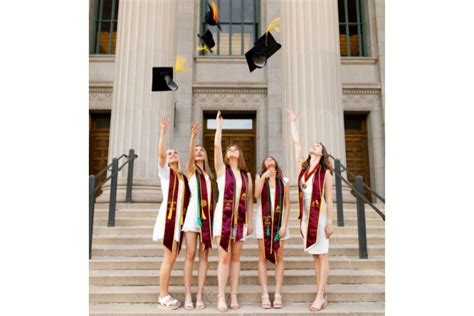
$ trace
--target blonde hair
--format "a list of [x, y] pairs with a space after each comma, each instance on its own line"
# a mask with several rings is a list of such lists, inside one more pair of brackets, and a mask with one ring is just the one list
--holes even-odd
[[[202, 145], [197, 145], [194, 147], [200, 147], [205, 151], [206, 155], [205, 159], [204, 160], [204, 170], [208, 175], [210, 179], [214, 179], [214, 175], [212, 171], [209, 166], [208, 160], [208, 156], [207, 151]], [[196, 169], [197, 167], [197, 165], [195, 161], [194, 162]]]

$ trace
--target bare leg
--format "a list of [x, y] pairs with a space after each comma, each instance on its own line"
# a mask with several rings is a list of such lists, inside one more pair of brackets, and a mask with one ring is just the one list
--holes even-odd
[[280, 247], [276, 252], [276, 256], [275, 254], [276, 259], [275, 276], [275, 285], [276, 283], [275, 289], [275, 293], [277, 294], [281, 294], [282, 284], [283, 284], [284, 270], [284, 241], [280, 241]]
[[265, 252], [264, 241], [263, 239], [258, 239], [259, 255], [258, 269], [259, 279], [261, 286], [261, 294], [264, 295], [268, 294], [267, 277], [267, 264], [265, 256]]
[[185, 297], [185, 308], [192, 308], [192, 295], [191, 291], [192, 281], [192, 277], [193, 265], [195, 257], [196, 251], [196, 245], [197, 233], [193, 232], [185, 232], [186, 248], [186, 255], [184, 267], [184, 275]]
[[325, 295], [327, 286], [329, 271], [329, 265], [328, 254], [321, 254], [319, 255], [320, 269], [320, 274], [318, 286], [318, 296], [320, 292], [323, 297]]
[[230, 268], [230, 272], [231, 294], [231, 308], [236, 309], [240, 308], [237, 297], [238, 291], [238, 287], [240, 272], [240, 257], [244, 242], [242, 241], [238, 241], [233, 244], [231, 257]]
[[225, 288], [229, 274], [230, 254], [223, 249], [219, 244], [220, 242], [220, 238], [217, 238], [218, 250], [218, 255], [219, 259], [217, 273], [218, 271], [218, 303], [217, 307], [219, 311], [223, 311], [227, 310], [227, 304], [225, 300]]
[[169, 283], [170, 276], [172, 268], [176, 260], [177, 254], [177, 247], [178, 243], [175, 241], [173, 241], [172, 251], [165, 247], [163, 247], [164, 251], [164, 257], [160, 269], [160, 296], [163, 297], [168, 295]]
[[205, 281], [207, 276], [208, 266], [208, 258], [209, 250], [204, 250], [206, 246], [202, 243], [200, 243], [199, 260], [198, 286], [198, 289], [196, 301], [198, 302], [202, 302], [203, 300], [203, 294]]

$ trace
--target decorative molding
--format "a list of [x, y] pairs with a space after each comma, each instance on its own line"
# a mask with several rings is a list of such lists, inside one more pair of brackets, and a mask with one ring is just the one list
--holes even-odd
[[230, 94], [234, 95], [241, 94], [252, 94], [267, 95], [267, 88], [240, 88], [232, 87], [234, 88], [220, 87], [193, 87], [193, 95], [196, 94]]
[[344, 88], [343, 86], [343, 95], [379, 95], [381, 94], [381, 90], [379, 89], [375, 89], [371, 88], [367, 89], [359, 88]]
[[109, 86], [107, 87], [103, 86], [99, 87], [98, 86], [89, 87], [89, 109], [94, 110], [111, 110], [112, 106], [112, 94], [113, 88]]

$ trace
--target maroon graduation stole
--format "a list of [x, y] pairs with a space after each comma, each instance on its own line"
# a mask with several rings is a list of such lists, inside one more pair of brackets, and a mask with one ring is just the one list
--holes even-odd
[[261, 194], [261, 202], [262, 220], [264, 236], [265, 254], [266, 259], [275, 264], [275, 252], [280, 246], [280, 238], [279, 233], [283, 213], [284, 189], [284, 183], [281, 177], [277, 177], [275, 183], [275, 196], [273, 217], [272, 219], [270, 186], [269, 179], [266, 179]]
[[[317, 242], [319, 218], [323, 188], [324, 184], [325, 172], [320, 165], [317, 168], [313, 179], [311, 200], [309, 212], [309, 217], [306, 238], [306, 248], [310, 247]], [[298, 219], [300, 219], [300, 225], [301, 223], [304, 204], [303, 197], [303, 193], [301, 187], [301, 180], [304, 175], [306, 170], [302, 169], [298, 178], [299, 204], [299, 214]]]
[[[205, 250], [212, 248], [212, 232], [213, 210], [213, 203], [212, 184], [210, 188], [207, 187], [206, 179], [204, 173], [196, 167], [196, 171], [195, 175], [197, 183], [197, 187], [198, 215], [198, 225], [200, 226], [201, 230], [200, 238], [202, 243], [205, 245]], [[210, 191], [210, 195], [211, 199], [212, 200], [208, 201], [208, 188]]]
[[234, 214], [234, 198], [236, 191], [236, 180], [230, 166], [226, 166], [225, 185], [224, 191], [223, 212], [222, 224], [220, 240], [220, 245], [227, 253], [230, 244], [230, 240], [238, 241], [243, 238], [243, 228], [247, 221], [246, 215], [247, 207], [247, 195], [246, 191], [247, 187], [247, 181], [248, 181], [246, 172], [240, 170], [242, 182], [241, 192], [238, 201], [238, 210], [237, 214]]
[[[170, 168], [170, 180], [168, 192], [168, 196], [165, 226], [164, 238], [163, 243], [165, 247], [172, 251], [172, 248], [174, 237], [175, 226], [177, 210], [178, 193], [179, 189], [179, 181], [181, 178], [184, 182], [184, 189], [182, 201], [182, 210], [180, 218], [180, 223], [181, 227], [184, 223], [184, 220], [189, 202], [190, 196], [190, 192], [186, 176], [176, 172]], [[181, 231], [178, 253], [181, 249], [183, 233]]]

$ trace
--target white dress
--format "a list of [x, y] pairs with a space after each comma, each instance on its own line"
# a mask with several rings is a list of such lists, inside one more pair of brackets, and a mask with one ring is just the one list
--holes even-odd
[[[255, 227], [254, 231], [253, 238], [259, 239], [263, 239], [264, 237], [261, 204], [261, 198], [257, 199], [257, 205], [255, 213], [255, 223], [254, 227]], [[275, 192], [275, 188], [270, 187], [271, 207], [270, 205], [273, 219], [274, 208]], [[286, 240], [290, 238], [289, 228], [287, 225], [287, 228], [286, 233], [284, 237], [280, 238], [280, 240]], [[289, 179], [288, 178], [284, 178], [284, 184], [288, 183]], [[284, 205], [283, 206], [283, 210], [285, 210]], [[283, 221], [283, 217], [282, 215], [282, 219]]]
[[[159, 210], [155, 223], [153, 233], [153, 241], [163, 240], [164, 236], [165, 229], [165, 225], [167, 213], [168, 192], [170, 181], [170, 170], [167, 161], [162, 169], [158, 163], [158, 171], [161, 182], [161, 187], [163, 199], [161, 204]], [[183, 180], [179, 180], [176, 218], [175, 223], [174, 240], [179, 242], [181, 230], [180, 219], [182, 211], [182, 201], [184, 190], [185, 185]]]
[[[191, 195], [185, 218], [184, 223], [182, 230], [184, 232], [195, 232], [200, 233], [201, 229], [198, 224], [198, 212], [200, 212], [198, 201], [198, 187], [197, 183], [198, 179], [194, 173], [190, 178], [188, 183]], [[207, 195], [208, 195], [207, 199], [210, 204], [211, 198], [211, 182], [209, 177], [206, 172], [205, 177], [207, 189]]]
[[[311, 200], [312, 190], [312, 186], [314, 174], [306, 181], [306, 189], [302, 187], [304, 204], [303, 213], [301, 224], [301, 228], [304, 238], [304, 242], [305, 252], [308, 252], [310, 254], [324, 254], [328, 253], [329, 245], [329, 239], [326, 238], [325, 229], [327, 221], [327, 211], [326, 204], [324, 196], [325, 192], [323, 182], [323, 189], [322, 193], [320, 213], [318, 225], [318, 233], [317, 242], [310, 247], [306, 248], [306, 236], [308, 224], [309, 214], [309, 208]], [[303, 175], [300, 185], [305, 182]]]
[[[223, 204], [225, 185], [225, 171], [223, 175], [217, 177], [217, 183], [219, 194], [214, 214], [213, 227], [213, 234], [214, 238], [220, 237], [222, 228], [223, 208]], [[238, 203], [240, 196], [242, 186], [242, 182], [240, 177], [236, 177], [236, 193], [234, 197], [234, 214], [236, 214], [238, 207]], [[248, 226], [244, 225], [243, 233], [243, 237], [240, 241], [245, 241], [247, 236], [247, 227]]]

